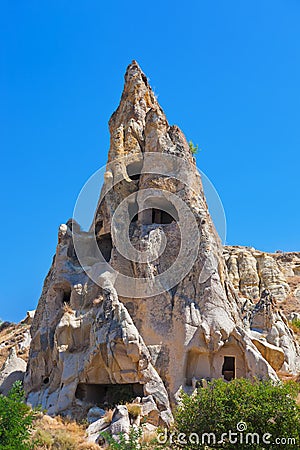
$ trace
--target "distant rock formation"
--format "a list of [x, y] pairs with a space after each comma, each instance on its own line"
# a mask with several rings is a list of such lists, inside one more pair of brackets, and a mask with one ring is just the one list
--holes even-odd
[[255, 302], [259, 299], [262, 292], [267, 289], [276, 303], [278, 308], [284, 312], [287, 316], [294, 312], [300, 312], [300, 252], [277, 252], [272, 254], [260, 251], [250, 247], [234, 246], [226, 246], [224, 249], [224, 255], [229, 274], [230, 280], [239, 297], [245, 298]]
[[[299, 351], [283, 314], [279, 312], [274, 302], [289, 295], [290, 287], [281, 271], [283, 256], [279, 254], [274, 258], [266, 255], [259, 257], [251, 250], [225, 248], [225, 254], [209, 214], [200, 177], [186, 139], [177, 126], [170, 126], [138, 64], [134, 61], [127, 69], [124, 89], [119, 107], [109, 120], [111, 141], [101, 195], [90, 232], [83, 231], [73, 219], [60, 226], [55, 257], [45, 281], [31, 329], [32, 339], [25, 381], [28, 402], [35, 406], [40, 404], [51, 414], [66, 413], [73, 414], [112, 402], [116, 405], [128, 397], [151, 397], [159, 414], [158, 425], [168, 425], [171, 420], [170, 404], [174, 403], [181, 388], [189, 392], [202, 379], [223, 378], [229, 381], [235, 377], [253, 377], [277, 379], [277, 372], [292, 373], [297, 370]], [[254, 306], [252, 298], [260, 301]]]
[[12, 348], [8, 357], [0, 371], [0, 394], [7, 395], [9, 391], [13, 385], [16, 381], [23, 381], [26, 368], [26, 362], [22, 359], [18, 357], [16, 351], [15, 347]]

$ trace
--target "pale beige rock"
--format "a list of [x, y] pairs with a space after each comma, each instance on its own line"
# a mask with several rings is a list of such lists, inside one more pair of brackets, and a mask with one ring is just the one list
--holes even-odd
[[[170, 403], [174, 403], [181, 388], [188, 390], [192, 388], [192, 381], [230, 376], [277, 379], [276, 372], [252, 342], [250, 324], [256, 322], [267, 329], [265, 333], [285, 354], [284, 371], [295, 371], [297, 350], [285, 323], [279, 315], [271, 317], [252, 313], [252, 299], [259, 297], [261, 280], [278, 298], [290, 291], [281, 282], [282, 265], [273, 263], [266, 255], [256, 255], [254, 250], [244, 249], [235, 250], [227, 249], [224, 258], [222, 246], [209, 214], [200, 177], [186, 139], [178, 127], [169, 125], [165, 116], [137, 63], [133, 62], [128, 68], [125, 77], [125, 86], [119, 107], [110, 119], [110, 148], [102, 193], [110, 190], [98, 204], [91, 232], [83, 232], [73, 219], [60, 226], [55, 258], [47, 276], [31, 328], [32, 339], [25, 383], [28, 400], [33, 405], [41, 404], [50, 414], [71, 413], [91, 407], [90, 402], [108, 402], [105, 391], [127, 385], [133, 389], [133, 397], [141, 396], [141, 405], [150, 397], [154, 423], [163, 426], [172, 423]], [[195, 263], [179, 282], [171, 285], [165, 284], [160, 294], [148, 295], [157, 275], [161, 275], [176, 261], [181, 245], [180, 225], [189, 221], [191, 210], [195, 226], [189, 227], [190, 253], [196, 248]], [[127, 259], [120, 254], [111, 236], [121, 236], [123, 240], [128, 233], [125, 220], [114, 221], [115, 212], [124, 200], [133, 194], [131, 205], [146, 206], [145, 210], [138, 213], [137, 220], [130, 225], [131, 247], [149, 251], [146, 261], [141, 253], [136, 261]], [[130, 172], [130, 168], [146, 165], [151, 151], [159, 155], [176, 155], [180, 160], [179, 168], [167, 162], [165, 167], [181, 174], [182, 179], [178, 180], [174, 176], [154, 175], [144, 170], [137, 181]], [[94, 226], [98, 244], [114, 270], [135, 279], [136, 286], [140, 278], [147, 278], [143, 291], [137, 290], [141, 295], [120, 294], [119, 279], [97, 259], [96, 250], [91, 241]], [[160, 202], [173, 206], [179, 215], [172, 223], [159, 223], [157, 212], [153, 205], [158, 198], [150, 196], [148, 189], [159, 189], [163, 191]], [[186, 264], [179, 259], [178, 270], [186, 269]], [[85, 264], [79, 264], [77, 250], [80, 252]], [[114, 434], [120, 432], [116, 424], [110, 431]], [[187, 208], [175, 208], [176, 200]], [[175, 203], [168, 199], [171, 193], [176, 197]], [[129, 217], [129, 206], [124, 216]], [[126, 161], [117, 158], [127, 156]], [[74, 240], [78, 245], [75, 252]]]
[[233, 246], [226, 246], [224, 249], [224, 255], [229, 273], [229, 277], [232, 281], [235, 289], [245, 297], [253, 299], [258, 298], [264, 289], [268, 289], [276, 301], [282, 302], [290, 297], [299, 300], [297, 296], [300, 288], [300, 273], [299, 269], [300, 265], [300, 253], [282, 253], [284, 252], [269, 254], [249, 247]]
[[260, 340], [253, 338], [252, 341], [257, 348], [263, 356], [265, 358], [275, 371], [279, 371], [281, 368], [284, 362], [285, 356], [283, 350], [277, 346], [273, 345], [269, 343], [265, 340]]
[[22, 359], [18, 357], [16, 351], [15, 347], [13, 347], [10, 352], [8, 357], [0, 371], [0, 394], [7, 395], [9, 391], [13, 385], [16, 381], [23, 381], [26, 368], [26, 362]]

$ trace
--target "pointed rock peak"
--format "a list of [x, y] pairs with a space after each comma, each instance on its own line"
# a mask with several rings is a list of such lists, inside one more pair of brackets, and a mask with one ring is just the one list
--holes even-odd
[[147, 120], [147, 114], [151, 111], [154, 116], [159, 118], [160, 123], [164, 123], [167, 128], [169, 127], [167, 120], [150, 86], [147, 78], [136, 61], [133, 61], [127, 68], [125, 75], [125, 83], [120, 103], [117, 109], [113, 114], [109, 122], [111, 141], [109, 156], [109, 160], [119, 157], [129, 153], [139, 153], [144, 151], [145, 128]]
[[135, 78], [140, 77], [146, 86], [148, 87], [148, 80], [146, 76], [142, 71], [138, 63], [134, 60], [133, 60], [131, 64], [129, 64], [126, 70], [125, 77], [124, 75], [125, 80], [125, 84], [131, 82], [132, 79], [137, 79]]

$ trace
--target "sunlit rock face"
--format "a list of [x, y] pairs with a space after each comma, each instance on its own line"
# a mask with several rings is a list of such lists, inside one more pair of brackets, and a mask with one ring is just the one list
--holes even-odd
[[[189, 392], [200, 379], [246, 377], [277, 378], [276, 370], [295, 371], [298, 350], [291, 334], [288, 342], [282, 338], [276, 339], [273, 323], [287, 335], [288, 331], [283, 317], [275, 314], [269, 318], [268, 329], [251, 331], [253, 311], [244, 307], [244, 301], [238, 294], [239, 285], [247, 298], [258, 297], [260, 292], [255, 256], [242, 263], [236, 254], [223, 254], [223, 248], [209, 214], [199, 173], [185, 137], [177, 126], [170, 126], [138, 64], [134, 61], [127, 69], [124, 89], [119, 106], [110, 119], [110, 146], [101, 194], [90, 231], [85, 233], [73, 219], [60, 226], [55, 257], [46, 279], [31, 329], [32, 340], [25, 382], [28, 401], [34, 405], [40, 404], [52, 414], [81, 411], [92, 403], [100, 405], [124, 400], [122, 396], [143, 397], [152, 396], [160, 414], [160, 425], [170, 424], [170, 404], [174, 403], [181, 387]], [[259, 270], [269, 280], [270, 265], [266, 260]], [[240, 278], [243, 270], [249, 273], [249, 277]], [[289, 356], [284, 348], [289, 345]]]

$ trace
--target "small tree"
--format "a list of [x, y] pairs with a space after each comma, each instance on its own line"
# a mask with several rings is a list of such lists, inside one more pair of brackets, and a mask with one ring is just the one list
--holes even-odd
[[192, 154], [192, 155], [196, 155], [198, 153], [199, 147], [198, 149], [198, 144], [195, 146], [192, 141], [189, 141], [189, 147]]
[[[194, 442], [178, 443], [176, 448], [196, 449], [213, 448], [231, 449], [236, 448], [240, 450], [259, 449], [291, 449], [300, 448], [300, 409], [296, 402], [296, 398], [300, 387], [295, 383], [284, 384], [280, 383], [275, 384], [270, 381], [252, 381], [244, 379], [237, 379], [227, 383], [220, 379], [209, 383], [207, 388], [200, 388], [191, 396], [182, 393], [181, 402], [175, 413], [175, 437], [184, 432], [188, 439], [191, 433], [196, 433], [199, 438], [199, 444], [196, 443], [194, 434]], [[235, 433], [238, 440], [235, 444], [230, 440], [228, 432]], [[262, 442], [263, 438], [267, 433], [271, 434], [265, 438], [271, 442], [267, 444]], [[257, 434], [260, 438], [257, 443]]]
[[30, 442], [30, 433], [35, 414], [24, 402], [25, 397], [21, 382], [17, 381], [10, 391], [7, 397], [0, 395], [0, 450], [28, 450], [32, 448], [32, 444]]

